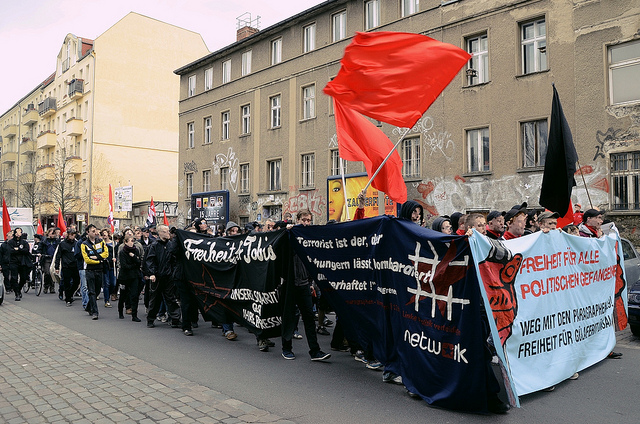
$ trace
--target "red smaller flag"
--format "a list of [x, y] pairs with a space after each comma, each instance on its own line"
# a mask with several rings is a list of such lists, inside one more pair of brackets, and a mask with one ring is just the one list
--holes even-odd
[[167, 213], [163, 214], [163, 224], [167, 226], [169, 226], [169, 224], [166, 214]]
[[59, 208], [58, 218], [57, 227], [60, 228], [61, 232], [63, 233], [67, 231], [66, 223], [65, 223], [61, 210], [61, 208]]
[[4, 197], [3, 196], [2, 203], [2, 237], [0, 238], [4, 239], [6, 235], [6, 233], [11, 231], [10, 222], [10, 218]]
[[109, 215], [107, 219], [107, 223], [110, 225], [111, 233], [115, 232], [114, 226], [113, 205], [113, 199], [112, 188], [110, 184], [109, 185]]
[[40, 235], [44, 235], [44, 233], [42, 225], [40, 221], [38, 221], [38, 225], [37, 229], [36, 234]]
[[557, 228], [562, 228], [567, 225], [575, 223], [574, 222], [574, 217], [573, 206], [572, 202], [569, 202], [569, 206], [567, 211], [565, 215], [557, 219]]

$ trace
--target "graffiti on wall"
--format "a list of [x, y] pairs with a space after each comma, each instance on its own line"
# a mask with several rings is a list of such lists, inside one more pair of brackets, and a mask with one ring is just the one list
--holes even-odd
[[[423, 135], [423, 149], [430, 157], [435, 153], [441, 154], [447, 161], [451, 161], [454, 159], [455, 151], [455, 144], [450, 133], [446, 131], [436, 132], [438, 131], [433, 131], [434, 121], [432, 117], [428, 116], [425, 116], [417, 121], [415, 125], [408, 132], [407, 136], [411, 136], [411, 134], [419, 134]], [[408, 129], [397, 127], [393, 129], [392, 134], [399, 136], [403, 135]]]
[[604, 132], [604, 133], [598, 130], [596, 134], [596, 143], [595, 147], [596, 151], [593, 160], [594, 161], [599, 158], [606, 158], [605, 154], [612, 149], [624, 147], [629, 147], [640, 136], [637, 132], [628, 130], [618, 129], [616, 130], [611, 127]]
[[187, 162], [183, 163], [184, 171], [185, 175], [186, 173], [195, 172], [193, 173], [198, 172], [198, 168], [196, 163], [192, 160], [191, 162]]
[[238, 182], [238, 175], [239, 161], [235, 153], [230, 146], [226, 154], [222, 153], [217, 154], [213, 165], [214, 174], [219, 176], [221, 168], [228, 168], [228, 176], [229, 180], [228, 183], [233, 192], [237, 192]]
[[[326, 205], [326, 198], [317, 190], [300, 191], [296, 194], [292, 194], [284, 203], [283, 208], [284, 213], [289, 212], [294, 215], [300, 210], [307, 209], [315, 216], [321, 217], [324, 213]], [[290, 193], [297, 193], [295, 187], [290, 187]]]

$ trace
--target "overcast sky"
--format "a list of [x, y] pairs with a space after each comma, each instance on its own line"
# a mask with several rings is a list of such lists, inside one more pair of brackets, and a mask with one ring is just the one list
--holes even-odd
[[320, 0], [103, 0], [56, 0], [0, 0], [0, 116], [4, 113], [55, 70], [56, 59], [66, 35], [70, 33], [83, 38], [95, 39], [129, 12], [136, 12], [201, 34], [209, 50], [215, 51], [235, 41], [236, 29], [236, 18], [249, 11], [255, 19], [259, 14], [261, 30], [324, 1]]

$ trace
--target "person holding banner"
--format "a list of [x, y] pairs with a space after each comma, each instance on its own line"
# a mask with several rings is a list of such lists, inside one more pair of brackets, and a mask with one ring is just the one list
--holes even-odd
[[487, 223], [486, 230], [486, 236], [492, 239], [496, 240], [501, 238], [504, 232], [504, 227], [505, 223], [504, 216], [507, 212], [502, 212], [495, 210], [489, 213], [486, 218]]
[[548, 233], [549, 231], [557, 229], [557, 220], [560, 216], [557, 212], [545, 211], [539, 214], [537, 219], [540, 230], [544, 233]]
[[526, 202], [520, 205], [516, 205], [511, 208], [505, 215], [505, 220], [507, 224], [507, 231], [504, 233], [503, 238], [504, 240], [508, 240], [520, 237], [524, 235], [527, 216], [526, 210], [527, 206]]
[[583, 215], [583, 221], [579, 224], [578, 229], [581, 237], [598, 238], [603, 235], [601, 228], [603, 221], [603, 217], [604, 211], [600, 211], [595, 209], [588, 209]]

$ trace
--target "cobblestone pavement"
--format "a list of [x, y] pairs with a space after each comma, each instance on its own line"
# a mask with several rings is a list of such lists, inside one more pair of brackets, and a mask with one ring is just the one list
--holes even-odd
[[[93, 424], [122, 423], [293, 423], [268, 412], [176, 375], [28, 311], [7, 301], [0, 309], [0, 422], [8, 424], [27, 423], [56, 423]], [[47, 351], [46, 361], [42, 354]], [[108, 379], [99, 376], [109, 375]]]

